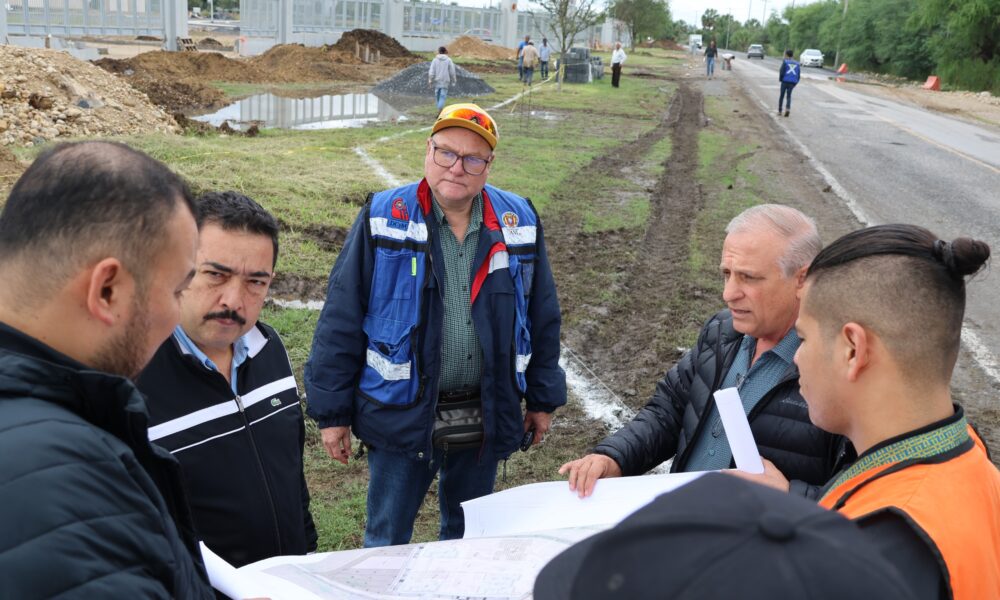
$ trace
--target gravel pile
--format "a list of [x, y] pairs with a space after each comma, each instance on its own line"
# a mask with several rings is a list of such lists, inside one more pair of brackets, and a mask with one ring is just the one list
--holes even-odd
[[175, 121], [162, 110], [151, 104], [147, 96], [109, 73], [89, 63], [78, 60], [66, 53], [53, 50], [20, 48], [13, 46], [0, 46], [0, 145], [36, 145], [55, 138], [85, 136], [126, 135], [153, 132], [180, 132]]
[[[393, 76], [375, 86], [372, 91], [376, 94], [382, 96], [400, 95], [405, 96], [434, 96], [434, 91], [428, 84], [428, 74], [431, 62], [422, 62], [408, 67], [400, 71]], [[478, 76], [461, 67], [456, 65], [456, 83], [449, 87], [449, 96], [475, 96], [493, 93], [494, 89]]]

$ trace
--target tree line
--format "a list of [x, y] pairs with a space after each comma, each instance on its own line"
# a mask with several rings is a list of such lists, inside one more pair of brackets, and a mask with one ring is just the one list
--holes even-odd
[[880, 73], [912, 79], [923, 79], [932, 74], [940, 76], [946, 86], [974, 91], [987, 90], [1000, 96], [1000, 0], [838, 0], [825, 0], [809, 4], [786, 7], [782, 13], [773, 12], [764, 24], [753, 18], [741, 24], [730, 15], [722, 15], [711, 9], [704, 11], [699, 27], [675, 22], [675, 34], [702, 33], [706, 43], [713, 38], [719, 46], [743, 51], [749, 44], [762, 43], [770, 55], [779, 56], [786, 49], [792, 49], [796, 55], [806, 48], [817, 48], [823, 52], [828, 65], [848, 64], [850, 69]]

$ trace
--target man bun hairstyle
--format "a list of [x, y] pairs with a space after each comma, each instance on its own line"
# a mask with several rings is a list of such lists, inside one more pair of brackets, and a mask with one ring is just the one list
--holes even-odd
[[236, 191], [223, 191], [221, 192], [210, 192], [200, 195], [195, 202], [201, 224], [215, 224], [225, 231], [235, 231], [265, 236], [271, 239], [273, 248], [273, 259], [272, 268], [276, 265], [279, 247], [279, 223], [272, 215], [252, 199]]
[[904, 224], [890, 224], [870, 227], [852, 232], [835, 241], [818, 254], [806, 273], [809, 287], [805, 302], [806, 311], [818, 320], [825, 335], [836, 333], [848, 322], [855, 322], [875, 332], [914, 381], [940, 382], [949, 380], [958, 354], [966, 300], [966, 278], [979, 272], [990, 258], [990, 246], [984, 242], [964, 237], [949, 241], [941, 240], [924, 227]]

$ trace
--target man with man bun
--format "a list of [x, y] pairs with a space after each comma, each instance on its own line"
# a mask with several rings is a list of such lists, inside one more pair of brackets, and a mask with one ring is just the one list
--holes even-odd
[[[983, 442], [967, 422], [962, 407], [952, 402], [949, 384], [958, 355], [965, 304], [965, 278], [979, 271], [991, 253], [986, 243], [962, 237], [950, 243], [915, 225], [884, 225], [851, 232], [820, 252], [809, 268], [796, 327], [801, 343], [794, 359], [800, 370], [800, 390], [808, 405], [810, 418], [817, 427], [849, 437], [860, 458], [832, 479], [824, 489], [819, 504], [864, 523], [907, 522], [939, 565], [941, 583], [954, 599], [1000, 598], [1000, 473], [991, 462]], [[787, 490], [787, 481], [772, 463], [765, 461], [766, 472], [756, 480]], [[914, 551], [912, 546], [889, 550], [895, 554]]]

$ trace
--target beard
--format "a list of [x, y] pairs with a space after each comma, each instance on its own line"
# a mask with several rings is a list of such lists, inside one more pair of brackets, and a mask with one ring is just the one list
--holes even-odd
[[126, 326], [124, 331], [110, 340], [105, 346], [98, 351], [93, 361], [94, 368], [101, 371], [133, 379], [137, 377], [151, 357], [147, 355], [146, 342], [151, 323], [147, 306], [145, 289], [135, 297], [132, 308], [132, 317]]

